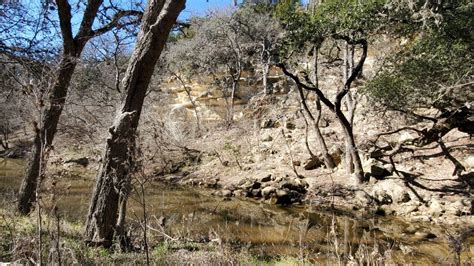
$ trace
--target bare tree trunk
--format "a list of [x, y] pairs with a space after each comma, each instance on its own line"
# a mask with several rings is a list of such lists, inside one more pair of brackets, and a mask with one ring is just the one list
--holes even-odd
[[266, 39], [264, 39], [262, 45], [262, 53], [261, 57], [262, 67], [262, 74], [264, 93], [266, 95], [271, 94], [271, 91], [268, 83], [268, 79], [270, 62], [270, 57], [268, 49], [269, 49], [269, 41]]
[[[321, 149], [321, 151], [325, 164], [328, 169], [331, 169], [335, 167], [335, 164], [333, 159], [330, 155], [325, 141], [320, 129], [319, 125], [321, 117], [322, 111], [321, 105], [320, 103], [320, 99], [316, 93], [315, 95], [315, 104], [316, 110], [315, 117], [313, 123], [314, 129], [315, 127], [316, 138]], [[316, 87], [319, 87], [318, 63], [318, 59], [320, 44], [316, 44], [313, 49], [313, 82]]]
[[238, 89], [239, 82], [240, 80], [241, 73], [240, 69], [236, 79], [232, 74], [233, 78], [232, 82], [231, 101], [228, 120], [229, 126], [233, 121], [234, 115], [235, 97], [236, 92]]
[[360, 183], [364, 181], [364, 174], [360, 158], [356, 147], [352, 129], [350, 122], [346, 118], [341, 109], [342, 100], [350, 90], [352, 82], [356, 79], [364, 63], [367, 56], [368, 45], [366, 39], [358, 39], [354, 40], [342, 35], [334, 34], [333, 37], [337, 40], [342, 39], [353, 45], [362, 45], [362, 53], [357, 65], [345, 82], [344, 88], [337, 93], [335, 103], [331, 102], [317, 86], [310, 86], [300, 81], [298, 77], [287, 70], [284, 64], [281, 63], [276, 66], [281, 68], [284, 74], [292, 79], [297, 85], [297, 87], [306, 89], [315, 92], [319, 98], [329, 109], [335, 113], [343, 129], [346, 141], [346, 153], [351, 154], [355, 170], [355, 177], [357, 178], [357, 182]]
[[308, 152], [311, 158], [315, 157], [315, 155], [312, 151], [309, 145], [308, 137], [309, 131], [309, 124], [305, 115], [304, 111], [303, 110], [303, 106], [302, 108], [301, 106], [300, 111], [305, 123], [305, 145]]
[[129, 184], [130, 176], [133, 166], [132, 156], [134, 148], [136, 133], [143, 104], [150, 81], [157, 61], [160, 56], [172, 27], [185, 5], [185, 0], [150, 0], [146, 11], [143, 17], [141, 26], [134, 52], [130, 60], [123, 82], [124, 94], [122, 102], [114, 121], [114, 125], [110, 128], [105, 149], [102, 165], [97, 178], [97, 182], [92, 196], [86, 225], [85, 236], [85, 242], [96, 245], [111, 246], [117, 223], [119, 203], [119, 194], [125, 201], [129, 191], [124, 184]]
[[[48, 158], [48, 153], [43, 150], [51, 148], [58, 124], [65, 102], [70, 82], [78, 61], [85, 46], [90, 39], [105, 33], [117, 26], [121, 17], [127, 16], [132, 14], [136, 16], [138, 12], [132, 11], [126, 11], [118, 12], [114, 17], [111, 22], [95, 30], [92, 29], [93, 24], [103, 0], [89, 0], [86, 5], [81, 23], [76, 36], [73, 36], [71, 7], [67, 0], [56, 0], [60, 28], [63, 41], [63, 51], [59, 65], [53, 85], [49, 92], [49, 98], [47, 104], [40, 118], [39, 128], [35, 132], [35, 142], [31, 154], [30, 161], [25, 172], [25, 176], [20, 187], [17, 209], [22, 214], [26, 214], [30, 212], [32, 204], [35, 200], [35, 188], [38, 187], [39, 173], [44, 170], [39, 168], [46, 165]], [[39, 163], [40, 157], [45, 163]], [[38, 141], [43, 142], [39, 146]], [[44, 154], [42, 159], [40, 154]]]
[[[19, 191], [17, 209], [20, 214], [27, 215], [31, 210], [32, 205], [35, 200], [35, 189], [38, 187], [39, 175], [41, 171], [40, 167], [46, 164], [48, 158], [43, 149], [51, 147], [56, 132], [59, 119], [63, 109], [69, 85], [77, 63], [77, 58], [70, 55], [63, 55], [59, 67], [55, 82], [51, 90], [49, 97], [49, 104], [41, 116], [41, 122], [35, 130], [35, 134], [33, 147], [31, 151], [29, 162], [25, 172], [25, 176], [23, 180]], [[45, 162], [43, 164], [39, 163], [41, 159]], [[44, 158], [40, 158], [43, 153]]]
[[321, 151], [326, 167], [329, 169], [336, 167], [334, 160], [329, 153], [328, 150], [326, 143], [319, 127], [319, 124], [321, 116], [321, 106], [319, 97], [316, 96], [315, 105], [316, 103], [316, 115], [314, 123], [316, 138], [320, 147], [321, 147]]
[[33, 203], [36, 199], [36, 193], [35, 193], [39, 176], [40, 170], [40, 160], [42, 146], [41, 143], [41, 138], [38, 132], [37, 134], [36, 132], [30, 157], [28, 162], [26, 176], [22, 181], [19, 193], [18, 201], [17, 205], [17, 209], [20, 213], [25, 215], [29, 213], [31, 209]]
[[[354, 173], [360, 183], [363, 181], [363, 170], [361, 160], [356, 146], [352, 128], [349, 121], [346, 118], [340, 108], [336, 107], [336, 115], [343, 129], [345, 139], [346, 147], [346, 170], [348, 174]], [[350, 156], [351, 160], [347, 160], [348, 156]]]
[[[343, 78], [344, 82], [348, 80], [352, 72], [354, 65], [353, 56], [354, 58], [354, 49], [353, 45], [351, 45], [345, 41], [344, 46], [344, 57], [343, 74]], [[355, 105], [352, 96], [352, 92], [349, 91], [343, 101], [343, 103], [348, 112], [349, 122], [350, 126], [353, 127], [353, 122], [355, 110]], [[346, 137], [345, 156], [346, 171], [350, 174], [354, 172], [354, 161], [352, 155], [351, 149], [351, 145]]]
[[201, 130], [200, 125], [200, 118], [198, 113], [197, 106], [193, 98], [192, 98], [190, 90], [187, 88], [186, 84], [182, 78], [177, 74], [173, 72], [172, 74], [178, 79], [186, 93], [193, 107], [194, 112], [196, 117], [196, 123], [198, 132], [202, 131]]

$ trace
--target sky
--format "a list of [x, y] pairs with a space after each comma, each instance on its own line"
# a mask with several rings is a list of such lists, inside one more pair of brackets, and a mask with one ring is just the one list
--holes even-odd
[[[233, 0], [187, 0], [186, 3], [186, 9], [181, 13], [180, 18], [182, 19], [186, 19], [193, 16], [201, 16], [205, 15], [208, 10], [227, 8], [232, 7], [233, 5]], [[302, 3], [306, 3], [308, 1], [306, 0], [302, 0]], [[242, 0], [238, 0], [239, 4]]]
[[232, 7], [233, 5], [233, 1], [231, 0], [187, 0], [186, 2], [186, 6], [185, 10], [181, 12], [180, 18], [185, 19], [186, 19], [193, 16], [200, 16], [205, 15], [208, 10], [227, 8]]

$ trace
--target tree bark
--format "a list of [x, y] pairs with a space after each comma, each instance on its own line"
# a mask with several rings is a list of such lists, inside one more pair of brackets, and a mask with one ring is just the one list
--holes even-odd
[[185, 0], [150, 0], [146, 11], [143, 17], [141, 28], [133, 54], [131, 58], [123, 81], [124, 95], [113, 125], [109, 130], [101, 168], [98, 174], [97, 181], [91, 200], [85, 231], [85, 241], [90, 244], [104, 246], [111, 246], [118, 220], [119, 198], [126, 201], [129, 191], [130, 175], [133, 170], [133, 164], [132, 157], [138, 124], [145, 96], [157, 61], [160, 56], [170, 32], [178, 16], [185, 6]]
[[[344, 54], [343, 77], [343, 81], [347, 81], [352, 72], [354, 66], [354, 62], [353, 58], [354, 54], [354, 47], [348, 43], [344, 41]], [[355, 110], [354, 109], [355, 107], [352, 96], [352, 94], [349, 90], [344, 100], [344, 105], [347, 110], [349, 119], [349, 123], [352, 128], [353, 126], [353, 122]], [[345, 138], [346, 142], [345, 158], [346, 170], [348, 174], [354, 173], [354, 161], [352, 155], [351, 149], [351, 145], [348, 141], [348, 138]]]
[[262, 45], [261, 64], [262, 62], [262, 77], [264, 92], [265, 95], [271, 94], [271, 91], [268, 83], [268, 79], [270, 62], [270, 57], [269, 52], [268, 50], [270, 45], [268, 40], [264, 38]]
[[63, 49], [58, 69], [55, 74], [55, 80], [50, 90], [47, 105], [41, 115], [39, 126], [35, 131], [34, 144], [21, 186], [19, 192], [17, 208], [20, 214], [27, 215], [31, 210], [32, 203], [36, 200], [35, 194], [35, 190], [38, 186], [40, 181], [39, 174], [45, 170], [40, 168], [46, 165], [48, 158], [48, 151], [52, 146], [59, 120], [64, 106], [69, 86], [78, 61], [85, 46], [91, 38], [98, 36], [107, 32], [117, 25], [120, 18], [131, 14], [137, 15], [136, 11], [126, 11], [118, 12], [111, 22], [96, 30], [91, 29], [103, 0], [90, 0], [85, 8], [83, 17], [78, 32], [74, 38], [71, 24], [72, 20], [71, 7], [67, 0], [56, 0], [60, 27], [63, 43]]
[[22, 182], [19, 192], [17, 208], [20, 214], [26, 215], [31, 211], [32, 203], [36, 200], [35, 191], [39, 181], [39, 175], [41, 171], [40, 167], [46, 163], [41, 164], [40, 161], [47, 162], [48, 156], [44, 149], [51, 147], [56, 132], [59, 119], [63, 109], [68, 88], [74, 71], [77, 64], [76, 59], [78, 58], [73, 58], [69, 55], [63, 55], [59, 67], [55, 82], [51, 90], [49, 97], [49, 105], [41, 116], [41, 122], [35, 132], [34, 142], [27, 167], [25, 172], [25, 176]]

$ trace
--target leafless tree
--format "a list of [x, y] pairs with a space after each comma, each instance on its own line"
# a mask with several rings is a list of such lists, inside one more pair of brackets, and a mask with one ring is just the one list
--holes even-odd
[[[73, 34], [72, 21], [72, 8], [70, 4], [67, 0], [56, 0], [55, 6], [59, 20], [59, 25], [62, 38], [62, 51], [60, 56], [59, 63], [55, 69], [55, 79], [48, 90], [49, 94], [47, 100], [44, 104], [44, 110], [41, 115], [35, 135], [29, 163], [19, 192], [18, 205], [18, 211], [23, 214], [29, 213], [33, 202], [35, 201], [35, 190], [38, 184], [41, 180], [39, 178], [41, 170], [40, 161], [47, 162], [49, 150], [52, 148], [53, 140], [57, 130], [59, 119], [63, 110], [66, 98], [72, 77], [82, 52], [88, 41], [93, 38], [106, 33], [116, 27], [125, 27], [136, 22], [136, 19], [140, 17], [141, 12], [137, 11], [118, 11], [105, 23], [94, 30], [93, 26], [103, 2], [102, 0], [92, 0], [88, 2], [83, 11], [83, 17], [76, 35]], [[123, 19], [133, 15], [135, 19], [123, 21]]]
[[136, 45], [123, 80], [123, 97], [113, 124], [109, 129], [109, 135], [107, 139], [101, 169], [98, 175], [96, 185], [92, 196], [86, 225], [85, 236], [86, 242], [97, 245], [110, 246], [121, 216], [125, 215], [123, 210], [120, 214], [118, 209], [124, 210], [130, 188], [130, 171], [133, 167], [133, 161], [131, 155], [134, 148], [136, 133], [146, 93], [157, 61], [165, 45], [168, 36], [178, 16], [185, 6], [185, 0], [170, 0], [164, 1], [150, 0], [143, 17]]

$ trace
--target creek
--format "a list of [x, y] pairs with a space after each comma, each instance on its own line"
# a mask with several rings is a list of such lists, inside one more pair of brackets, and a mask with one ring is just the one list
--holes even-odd
[[[409, 223], [395, 217], [361, 217], [356, 214], [322, 210], [316, 206], [298, 206], [284, 207], [251, 200], [235, 198], [228, 200], [211, 195], [210, 191], [165, 185], [158, 182], [147, 183], [146, 192], [147, 209], [152, 221], [163, 216], [166, 220], [164, 227], [167, 235], [200, 241], [209, 241], [213, 239], [219, 239], [237, 248], [246, 248], [252, 254], [261, 258], [268, 258], [285, 255], [292, 256], [308, 256], [312, 261], [328, 263], [337, 254], [341, 255], [345, 253], [358, 251], [359, 256], [378, 253], [383, 260], [390, 258], [397, 264], [415, 264], [452, 263], [453, 253], [448, 246], [446, 235], [447, 228], [427, 223]], [[71, 221], [83, 221], [86, 215], [94, 182], [92, 177], [83, 176], [75, 170], [74, 174], [61, 175], [57, 183], [58, 207], [64, 218]], [[5, 159], [0, 158], [0, 208], [10, 208], [20, 184], [25, 162], [21, 160]], [[128, 219], [138, 219], [142, 213], [134, 193], [129, 200]], [[470, 236], [461, 257], [462, 261], [474, 254], [474, 238]]]

